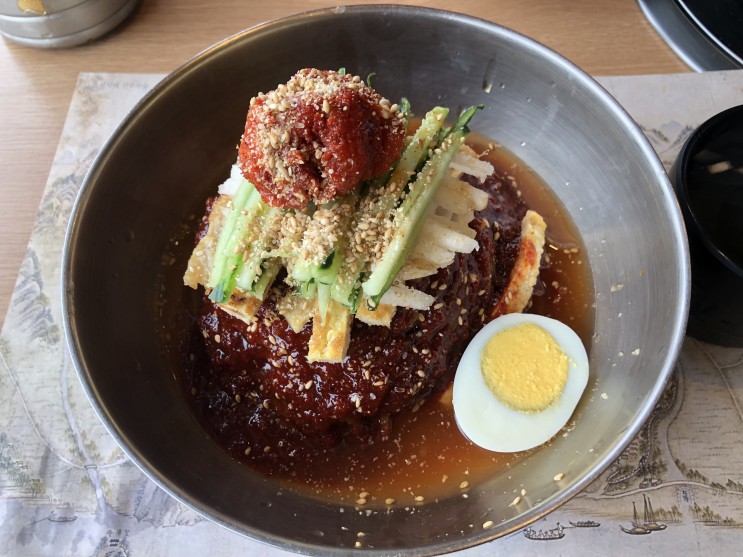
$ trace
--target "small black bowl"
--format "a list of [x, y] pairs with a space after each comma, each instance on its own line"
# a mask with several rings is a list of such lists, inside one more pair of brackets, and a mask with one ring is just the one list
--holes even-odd
[[691, 255], [692, 283], [690, 314], [687, 329], [689, 335], [703, 341], [726, 346], [743, 347], [743, 105], [726, 110], [706, 121], [688, 138], [672, 168], [670, 174], [685, 219]]

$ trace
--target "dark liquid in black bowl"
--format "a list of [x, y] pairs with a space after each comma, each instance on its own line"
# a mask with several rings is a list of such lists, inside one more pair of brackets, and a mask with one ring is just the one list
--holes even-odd
[[687, 192], [689, 208], [707, 242], [717, 249], [725, 260], [743, 274], [743, 127], [732, 127], [710, 138], [690, 160], [687, 181]]
[[743, 346], [743, 105], [721, 113], [707, 121], [694, 132], [683, 148], [670, 174], [677, 192], [686, 223], [691, 258], [692, 276], [691, 302], [687, 333], [700, 340], [727, 346]]

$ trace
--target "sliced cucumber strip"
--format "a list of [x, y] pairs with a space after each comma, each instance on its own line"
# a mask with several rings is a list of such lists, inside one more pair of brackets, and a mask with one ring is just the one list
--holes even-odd
[[[245, 181], [250, 189], [247, 195], [247, 200], [243, 203], [234, 203], [228, 221], [234, 216], [235, 222], [228, 230], [227, 222], [220, 236], [215, 264], [210, 277], [210, 283], [214, 282], [213, 289], [209, 296], [215, 302], [222, 303], [230, 297], [235, 287], [236, 277], [243, 262], [243, 254], [246, 247], [249, 243], [253, 220], [264, 205], [257, 191], [249, 182]], [[222, 250], [218, 249], [224, 235], [226, 237]], [[241, 188], [237, 197], [244, 195], [244, 191], [247, 187]]]
[[396, 223], [392, 237], [381, 259], [375, 263], [368, 279], [362, 284], [363, 292], [373, 305], [378, 304], [384, 294], [389, 288], [414, 247], [428, 211], [439, 187], [443, 180], [450, 164], [469, 131], [467, 124], [480, 106], [470, 108], [464, 111], [456, 124], [446, 134], [444, 138], [435, 148], [433, 154], [425, 164], [415, 180], [410, 186], [406, 195], [396, 214]]

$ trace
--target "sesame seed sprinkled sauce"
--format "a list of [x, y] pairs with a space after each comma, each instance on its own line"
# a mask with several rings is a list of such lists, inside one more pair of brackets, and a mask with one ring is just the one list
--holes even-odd
[[[500, 454], [487, 451], [467, 441], [458, 430], [451, 408], [447, 402], [437, 399], [427, 401], [417, 412], [408, 414], [394, 421], [390, 438], [370, 445], [357, 445], [325, 455], [302, 469], [302, 478], [297, 475], [283, 480], [295, 489], [313, 496], [368, 508], [422, 504], [462, 493], [517, 463], [523, 454]], [[445, 475], [451, 478], [444, 483], [440, 479]], [[362, 498], [359, 493], [362, 488], [365, 492]]]
[[239, 164], [242, 172], [255, 186], [266, 203], [277, 207], [301, 209], [311, 201], [321, 204], [357, 189], [361, 182], [386, 172], [401, 153], [405, 133], [405, 121], [397, 107], [364, 83], [361, 77], [314, 69], [302, 69], [286, 83], [267, 93], [260, 93], [251, 100], [239, 152]]
[[[527, 453], [507, 455], [488, 452], [467, 441], [458, 431], [445, 390], [468, 339], [480, 328], [484, 313], [478, 311], [492, 302], [493, 293], [504, 287], [508, 270], [487, 268], [475, 262], [496, 256], [500, 262], [514, 257], [522, 213], [513, 211], [524, 203], [542, 213], [548, 224], [548, 242], [544, 267], [531, 311], [547, 314], [571, 325], [587, 344], [593, 331], [592, 289], [589, 265], [575, 263], [586, 255], [575, 230], [537, 176], [506, 151], [494, 150], [487, 156], [496, 168], [495, 178], [487, 182], [493, 203], [477, 220], [477, 232], [501, 239], [459, 260], [450, 270], [421, 280], [420, 287], [437, 299], [419, 322], [418, 312], [399, 310], [391, 329], [355, 323], [348, 363], [308, 366], [304, 357], [311, 326], [294, 337], [268, 301], [261, 309], [253, 326], [247, 326], [205, 304], [186, 355], [196, 354], [194, 360], [184, 357], [184, 392], [207, 430], [232, 456], [292, 488], [323, 499], [371, 508], [424, 505], [445, 497], [462, 497], [492, 476], [516, 465]], [[295, 424], [310, 416], [300, 433], [279, 416], [294, 416]], [[394, 409], [392, 420], [374, 410]], [[433, 393], [420, 405], [422, 395]]]

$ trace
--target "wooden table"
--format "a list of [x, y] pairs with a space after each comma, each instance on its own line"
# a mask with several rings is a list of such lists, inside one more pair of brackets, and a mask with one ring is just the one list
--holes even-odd
[[[261, 22], [298, 12], [332, 5], [322, 1], [277, 0], [273, 2], [176, 0], [144, 0], [127, 22], [112, 33], [86, 46], [61, 50], [46, 50], [27, 48], [0, 38], [0, 240], [0, 327], [3, 321], [34, 219], [79, 71], [121, 72], [168, 72], [202, 50], [223, 38]], [[649, 74], [690, 71], [665, 44], [646, 20], [634, 0], [430, 0], [404, 3], [458, 11], [493, 21], [523, 33], [551, 47], [593, 75]], [[348, 5], [362, 2], [347, 0]]]

